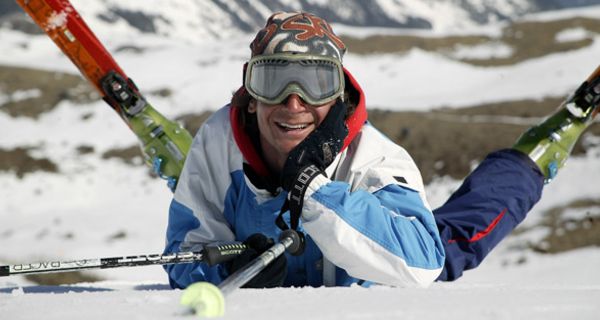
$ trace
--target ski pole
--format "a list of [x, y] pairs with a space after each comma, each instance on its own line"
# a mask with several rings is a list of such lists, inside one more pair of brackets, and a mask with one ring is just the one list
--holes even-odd
[[153, 254], [130, 256], [60, 261], [56, 260], [41, 262], [0, 266], [0, 276], [6, 276], [30, 274], [55, 273], [74, 271], [88, 269], [103, 269], [125, 267], [132, 267], [152, 265], [159, 265], [176, 264], [196, 262], [204, 262], [211, 266], [220, 263], [225, 262], [242, 253], [247, 248], [244, 244], [237, 242], [217, 244], [211, 244], [207, 245], [200, 251], [191, 251], [163, 254]]
[[287, 250], [293, 254], [301, 250], [304, 244], [302, 237], [295, 231], [291, 229], [287, 229], [282, 232], [279, 242], [274, 245], [249, 263], [226, 278], [218, 287], [208, 282], [198, 282], [193, 284], [186, 288], [181, 298], [181, 304], [194, 310], [196, 314], [201, 317], [219, 317], [224, 315], [225, 307], [225, 302], [224, 297], [241, 287], [249, 281]]

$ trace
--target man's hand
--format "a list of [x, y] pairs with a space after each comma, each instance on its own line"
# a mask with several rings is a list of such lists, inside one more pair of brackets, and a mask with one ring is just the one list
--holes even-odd
[[289, 191], [303, 169], [310, 166], [314, 166], [322, 172], [328, 166], [332, 163], [334, 159], [341, 150], [343, 146], [344, 140], [348, 134], [348, 130], [345, 123], [345, 118], [347, 107], [344, 103], [338, 100], [331, 108], [322, 123], [290, 152], [282, 170], [281, 179], [282, 186], [284, 190]]
[[279, 216], [276, 221], [277, 225], [284, 230], [288, 228], [282, 218], [282, 214], [289, 209], [291, 227], [294, 231], [298, 226], [302, 210], [304, 196], [308, 186], [313, 179], [319, 175], [324, 173], [325, 169], [330, 165], [341, 150], [345, 139], [348, 134], [348, 130], [345, 121], [347, 107], [344, 103], [338, 100], [331, 108], [322, 123], [290, 152], [282, 170], [281, 177], [281, 184], [283, 189], [289, 192], [288, 197], [282, 208]]
[[[282, 286], [287, 274], [287, 260], [285, 254], [282, 254], [271, 263], [251, 280], [242, 287], [247, 288], [270, 288]], [[262, 234], [257, 233], [248, 237], [243, 243], [248, 247], [243, 253], [231, 261], [228, 266], [228, 270], [231, 274], [243, 267], [270, 248], [274, 245], [274, 241]]]

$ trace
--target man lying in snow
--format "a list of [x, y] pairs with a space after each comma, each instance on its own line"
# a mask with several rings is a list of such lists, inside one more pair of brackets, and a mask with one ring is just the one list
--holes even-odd
[[172, 287], [183, 288], [200, 280], [217, 284], [269, 247], [284, 229], [292, 228], [304, 235], [303, 248], [295, 254], [282, 255], [248, 283], [247, 287], [304, 286], [346, 286], [356, 283], [366, 286], [372, 283], [400, 286], [426, 286], [436, 280], [455, 280], [466, 270], [476, 267], [494, 247], [516, 227], [540, 198], [544, 183], [552, 179], [563, 164], [577, 139], [598, 112], [598, 90], [588, 83], [576, 94], [574, 103], [561, 108], [544, 122], [525, 133], [513, 147], [490, 154], [441, 208], [432, 211], [427, 202], [420, 172], [407, 152], [380, 133], [368, 122], [364, 95], [358, 83], [341, 62], [347, 48], [323, 19], [309, 13], [274, 13], [251, 44], [251, 58], [243, 67], [244, 82], [228, 104], [212, 115], [196, 135], [171, 204], [165, 253], [198, 250], [205, 244], [226, 241], [244, 241], [251, 248], [231, 262], [211, 267], [201, 263], [166, 266]]

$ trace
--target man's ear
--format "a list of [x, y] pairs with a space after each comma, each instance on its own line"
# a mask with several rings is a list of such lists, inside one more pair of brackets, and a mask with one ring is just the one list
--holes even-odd
[[248, 109], [247, 109], [249, 113], [254, 114], [252, 113], [256, 113], [257, 107], [257, 101], [255, 99], [251, 99], [248, 105]]

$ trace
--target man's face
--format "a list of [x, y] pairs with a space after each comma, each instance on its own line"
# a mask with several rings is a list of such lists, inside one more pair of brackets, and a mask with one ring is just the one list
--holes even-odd
[[336, 100], [334, 100], [322, 105], [314, 106], [305, 103], [297, 94], [292, 94], [280, 104], [271, 105], [254, 100], [251, 103], [248, 110], [252, 113], [256, 112], [263, 155], [272, 168], [278, 171], [282, 168], [286, 158], [291, 150], [308, 136], [312, 131], [316, 129], [323, 120]]

